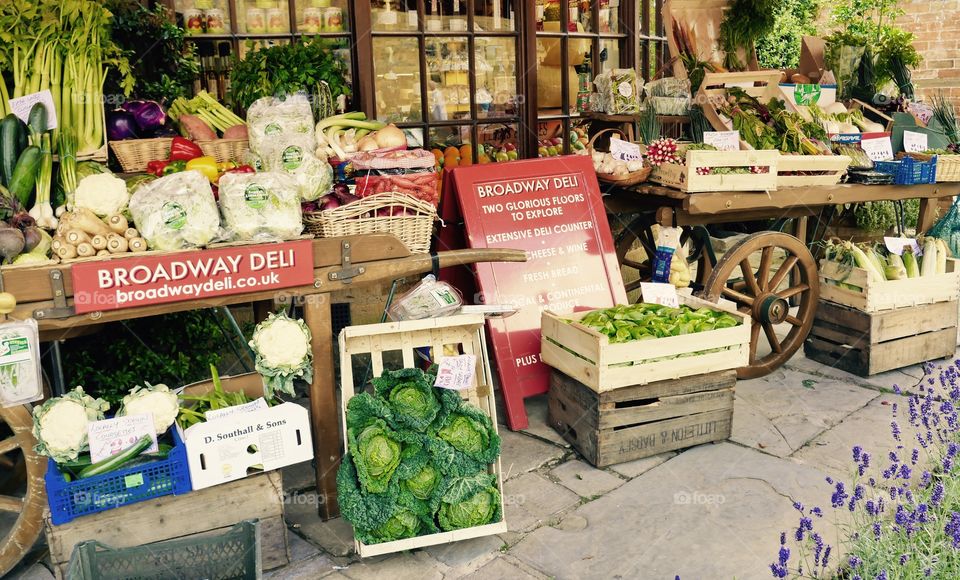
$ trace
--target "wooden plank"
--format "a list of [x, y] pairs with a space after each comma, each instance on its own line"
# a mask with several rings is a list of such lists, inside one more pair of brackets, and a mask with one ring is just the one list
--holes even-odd
[[731, 432], [733, 409], [732, 404], [729, 409], [708, 412], [651, 423], [609, 432], [601, 432], [602, 439], [599, 446], [598, 466], [609, 465], [659, 454], [668, 451], [686, 448], [705, 443], [728, 439]]
[[667, 419], [712, 411], [732, 408], [734, 399], [734, 389], [730, 388], [721, 390], [668, 397], [657, 399], [650, 403], [642, 405], [612, 409], [601, 413], [599, 429], [603, 430], [661, 421]]
[[[750, 191], [761, 192], [777, 189], [777, 162], [780, 155], [775, 151], [744, 150], [740, 151], [708, 151], [694, 150], [685, 152], [685, 165], [665, 164], [654, 168], [650, 180], [691, 193], [715, 191]], [[755, 174], [738, 174], [700, 175], [697, 169], [704, 168], [731, 167], [767, 167], [767, 173]]]
[[869, 374], [875, 374], [889, 370], [901, 368], [922, 362], [951, 356], [955, 353], [957, 333], [956, 326], [946, 329], [927, 333], [878, 344], [871, 345], [869, 355]]
[[284, 499], [281, 472], [274, 471], [178, 496], [167, 496], [82, 517], [63, 525], [54, 526], [47, 515], [44, 525], [52, 563], [59, 565], [68, 562], [74, 546], [81, 541], [95, 539], [115, 548], [132, 547], [229, 527], [245, 519], [263, 519], [282, 516]]
[[958, 323], [958, 301], [950, 301], [884, 311], [872, 316], [870, 320], [870, 343], [879, 343], [942, 329], [956, 327]]
[[857, 309], [843, 306], [824, 300], [820, 300], [817, 305], [817, 309], [815, 313], [815, 320], [828, 322], [828, 323], [848, 329], [852, 333], [856, 333], [865, 335], [870, 333], [871, 327], [871, 317], [862, 311]]
[[313, 376], [310, 388], [310, 400], [311, 418], [315, 456], [317, 492], [320, 498], [319, 515], [325, 520], [339, 515], [335, 477], [338, 469], [341, 455], [336, 397], [332, 324], [329, 297], [325, 295], [317, 295], [304, 304], [304, 320], [312, 335]]
[[[955, 300], [960, 296], [960, 265], [956, 259], [947, 258], [947, 273], [932, 276], [894, 280], [874, 281], [869, 278], [865, 270], [855, 267], [843, 267], [831, 261], [821, 260], [819, 272], [821, 283], [821, 297], [826, 300], [868, 312], [875, 313], [880, 311]], [[838, 286], [839, 282], [859, 287], [855, 289]]]

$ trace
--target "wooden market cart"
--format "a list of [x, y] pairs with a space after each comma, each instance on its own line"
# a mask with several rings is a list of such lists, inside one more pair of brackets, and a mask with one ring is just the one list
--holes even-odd
[[[314, 283], [308, 286], [266, 291], [77, 315], [73, 312], [72, 263], [0, 269], [0, 290], [14, 295], [18, 305], [9, 316], [14, 319], [36, 318], [41, 332], [41, 341], [57, 340], [77, 335], [98, 324], [183, 311], [254, 302], [269, 307], [277, 294], [302, 298], [304, 320], [312, 332], [313, 380], [310, 386], [310, 404], [320, 517], [327, 519], [338, 515], [335, 478], [341, 456], [331, 304], [347, 294], [369, 291], [370, 286], [437, 269], [493, 261], [526, 261], [525, 252], [502, 249], [473, 249], [442, 252], [437, 255], [413, 254], [393, 235], [374, 234], [313, 240]], [[30, 405], [0, 409], [0, 471], [20, 483], [8, 485], [0, 477], [0, 511], [18, 513], [16, 522], [0, 540], [0, 576], [12, 569], [31, 548], [39, 535], [46, 502], [43, 477], [46, 470], [46, 459], [34, 453]], [[26, 494], [13, 496], [11, 489], [22, 488], [26, 480]]]
[[[786, 362], [802, 345], [812, 326], [819, 296], [819, 283], [816, 260], [810, 248], [821, 240], [809, 239], [808, 220], [832, 206], [872, 201], [920, 199], [917, 233], [928, 231], [936, 219], [939, 201], [960, 193], [960, 184], [937, 183], [911, 186], [847, 184], [785, 188], [767, 192], [722, 192], [690, 193], [651, 184], [643, 184], [628, 188], [609, 188], [604, 199], [613, 230], [622, 230], [616, 240], [618, 258], [623, 268], [637, 270], [638, 279], [626, 285], [628, 292], [637, 289], [641, 280], [650, 280], [649, 262], [635, 260], [628, 253], [639, 244], [650, 257], [657, 247], [652, 228], [655, 223], [664, 226], [687, 226], [683, 240], [691, 239], [693, 250], [687, 260], [698, 265], [696, 285], [701, 296], [715, 302], [722, 298], [735, 302], [738, 308], [752, 317], [750, 364], [738, 370], [738, 377], [744, 379], [764, 376]], [[748, 235], [727, 250], [719, 260], [715, 257], [708, 235], [702, 226], [747, 222], [755, 220], [776, 220], [774, 229]], [[770, 353], [760, 357], [757, 350], [762, 339], [769, 343]], [[785, 322], [790, 330], [784, 335], [778, 335], [775, 326]], [[793, 235], [778, 230], [789, 222], [793, 222]]]

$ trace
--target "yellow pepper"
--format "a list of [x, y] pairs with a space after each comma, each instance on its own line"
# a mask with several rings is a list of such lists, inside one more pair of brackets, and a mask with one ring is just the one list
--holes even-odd
[[202, 173], [212, 183], [216, 182], [219, 176], [219, 172], [217, 163], [214, 157], [210, 156], [203, 156], [186, 161], [186, 171], [196, 170]]

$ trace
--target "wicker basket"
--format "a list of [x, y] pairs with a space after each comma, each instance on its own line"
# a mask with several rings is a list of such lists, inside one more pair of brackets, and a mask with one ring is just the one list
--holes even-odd
[[120, 164], [124, 172], [128, 173], [141, 172], [145, 171], [149, 162], [157, 160], [164, 160], [169, 158], [172, 138], [155, 138], [151, 139], [135, 139], [109, 142], [110, 147]]
[[201, 141], [197, 143], [205, 155], [214, 157], [218, 163], [233, 161], [242, 162], [244, 157], [249, 149], [249, 141], [246, 139], [220, 139], [212, 141]]
[[[629, 173], [627, 176], [619, 177], [615, 177], [609, 174], [603, 174], [597, 173], [598, 180], [604, 183], [624, 187], [638, 184], [647, 180], [653, 169], [650, 165], [645, 164], [641, 170]], [[594, 145], [595, 140], [601, 135], [608, 132], [613, 132], [621, 135], [624, 140], [628, 139], [621, 130], [614, 128], [609, 128], [597, 132], [590, 140], [587, 147], [587, 151], [592, 155], [595, 150]]]
[[[942, 154], [937, 156], [936, 182], [960, 182], [960, 154]], [[898, 158], [908, 156], [917, 161], [928, 162], [934, 157], [934, 155], [919, 153], [899, 153]]]
[[[305, 230], [316, 237], [329, 238], [372, 233], [391, 233], [401, 240], [412, 253], [424, 253], [429, 252], [436, 214], [436, 210], [432, 204], [402, 193], [390, 192], [370, 196], [350, 204], [326, 211], [304, 213]], [[412, 211], [414, 215], [377, 216], [377, 211], [385, 208], [399, 208]]]

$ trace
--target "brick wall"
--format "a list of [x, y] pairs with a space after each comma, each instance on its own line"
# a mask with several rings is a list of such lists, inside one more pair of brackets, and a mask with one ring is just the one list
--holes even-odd
[[941, 90], [956, 102], [960, 102], [960, 0], [936, 0], [930, 1], [904, 0], [899, 4], [906, 14], [897, 20], [897, 25], [913, 33], [916, 37], [915, 46], [924, 59], [919, 69], [914, 71], [913, 79], [920, 95], [928, 96]]

